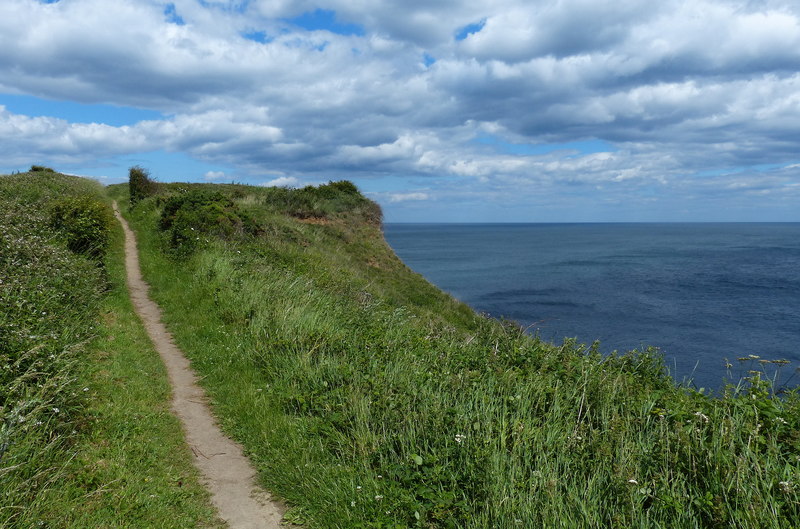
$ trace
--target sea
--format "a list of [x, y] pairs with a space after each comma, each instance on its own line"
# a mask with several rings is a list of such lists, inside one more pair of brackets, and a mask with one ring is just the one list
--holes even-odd
[[[409, 267], [446, 292], [490, 317], [512, 319], [545, 340], [561, 343], [565, 338], [575, 338], [581, 343], [600, 342], [601, 352], [624, 351], [652, 346], [658, 348], [674, 381], [716, 392], [727, 382], [736, 383], [751, 370], [764, 369], [779, 387], [796, 387], [800, 378], [800, 223], [604, 223], [566, 224], [387, 224], [384, 229], [387, 242]], [[772, 364], [766, 360], [788, 360], [790, 364]]]

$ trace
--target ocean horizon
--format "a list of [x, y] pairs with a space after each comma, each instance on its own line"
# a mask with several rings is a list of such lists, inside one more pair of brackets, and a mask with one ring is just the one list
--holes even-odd
[[[716, 390], [726, 381], [735, 383], [753, 368], [765, 369], [778, 385], [797, 385], [800, 375], [794, 376], [800, 361], [795, 345], [800, 337], [800, 222], [582, 222], [504, 223], [385, 223], [385, 237], [398, 256], [416, 272], [477, 311], [493, 317], [514, 320], [543, 339], [559, 343], [570, 337], [588, 345], [599, 340], [601, 352], [624, 351], [652, 346], [661, 351], [670, 374], [676, 381]], [[789, 360], [788, 366], [769, 364], [769, 360]]]

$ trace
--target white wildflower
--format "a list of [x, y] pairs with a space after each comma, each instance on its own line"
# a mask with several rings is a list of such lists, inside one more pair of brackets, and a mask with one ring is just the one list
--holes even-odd
[[634, 479], [629, 479], [627, 482], [627, 483], [635, 485], [638, 485], [638, 481]]
[[698, 411], [693, 414], [704, 422], [709, 422], [709, 417], [701, 412], [699, 411]]
[[463, 434], [456, 434], [455, 437], [455, 441], [458, 443], [460, 443], [465, 440], [467, 436]]

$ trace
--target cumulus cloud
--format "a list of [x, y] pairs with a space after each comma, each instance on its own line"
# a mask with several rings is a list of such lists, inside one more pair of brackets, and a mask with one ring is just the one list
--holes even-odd
[[266, 187], [299, 187], [300, 183], [299, 179], [292, 177], [282, 176], [260, 184], [261, 186]]
[[219, 180], [223, 178], [225, 178], [226, 175], [224, 171], [209, 171], [204, 174], [204, 178], [211, 181], [214, 180]]
[[428, 200], [432, 197], [427, 193], [421, 192], [412, 192], [410, 193], [390, 193], [387, 195], [389, 203], [394, 203], [412, 201], [423, 201]]
[[[656, 3], [643, 0], [496, 1], [483, 3], [449, 0], [398, 3], [388, 0], [255, 0], [245, 1], [75, 0], [47, 3], [31, 0], [5, 0], [0, 3], [0, 93], [27, 94], [50, 99], [132, 106], [159, 111], [164, 118], [121, 126], [15, 113], [0, 107], [0, 154], [10, 163], [32, 157], [76, 163], [98, 157], [162, 150], [186, 153], [199, 160], [230, 165], [249, 175], [280, 174], [281, 186], [330, 177], [450, 179], [460, 191], [475, 186], [486, 193], [500, 192], [500, 186], [653, 186], [679, 194], [683, 188], [705, 189], [704, 172], [718, 171], [713, 182], [730, 191], [750, 189], [739, 181], [785, 191], [797, 177], [797, 168], [775, 175], [739, 169], [767, 164], [785, 168], [798, 163], [800, 103], [800, 7], [789, 1], [668, 0]], [[336, 28], [306, 29], [294, 16], [332, 12], [336, 22], [364, 29], [337, 34]], [[615, 147], [611, 153], [540, 150], [539, 146], [599, 139]], [[493, 145], [479, 141], [487, 135], [498, 140]]]

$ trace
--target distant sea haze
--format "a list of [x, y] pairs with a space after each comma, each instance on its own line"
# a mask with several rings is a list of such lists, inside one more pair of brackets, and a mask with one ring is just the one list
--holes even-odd
[[[386, 224], [384, 235], [401, 260], [434, 284], [482, 313], [513, 319], [545, 339], [559, 343], [569, 336], [588, 344], [600, 339], [602, 352], [624, 351], [649, 345], [660, 348], [673, 379], [680, 382], [690, 378], [695, 386], [719, 390], [725, 378], [735, 382], [749, 370], [766, 366], [773, 375], [775, 366], [758, 361], [782, 359], [792, 361], [777, 372], [779, 384], [798, 385], [800, 379], [800, 274], [800, 223], [745, 223], [627, 224]], [[742, 363], [736, 359], [751, 355], [760, 357]], [[726, 369], [726, 358], [733, 367]]]

